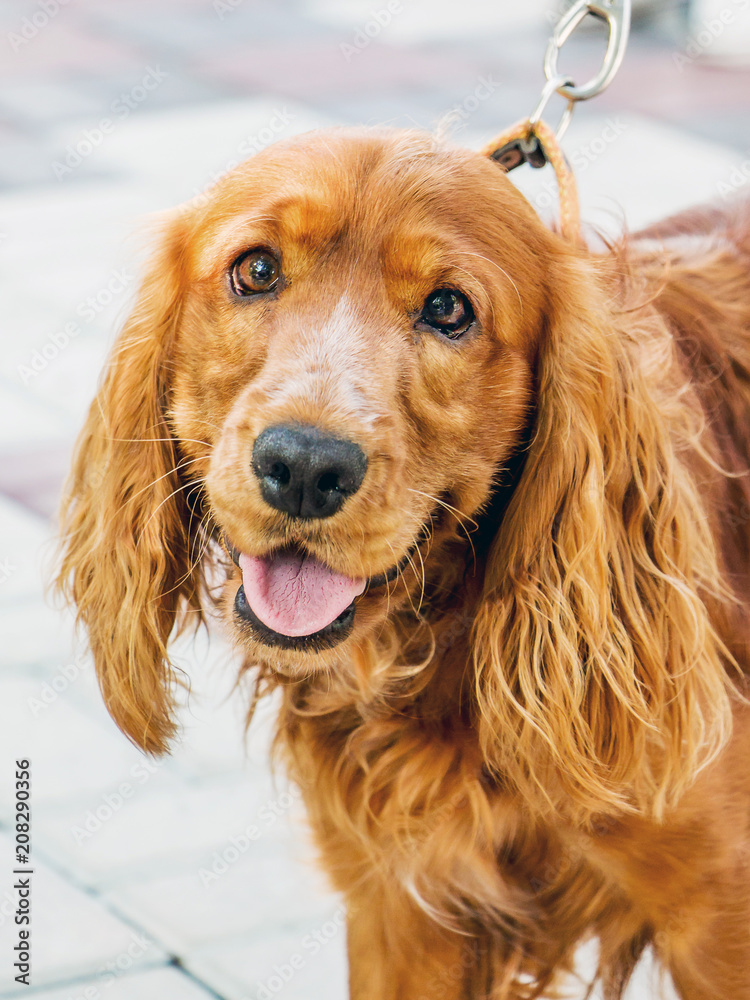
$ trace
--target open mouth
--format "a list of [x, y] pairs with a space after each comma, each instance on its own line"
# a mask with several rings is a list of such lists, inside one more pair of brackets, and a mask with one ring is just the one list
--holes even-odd
[[257, 616], [248, 602], [243, 584], [238, 590], [234, 605], [236, 615], [244, 622], [252, 626], [254, 636], [266, 645], [289, 650], [306, 651], [315, 652], [335, 646], [349, 635], [353, 626], [355, 614], [355, 608], [353, 600], [332, 622], [312, 633], [301, 635], [288, 635], [270, 628]]
[[354, 624], [356, 599], [366, 591], [393, 581], [408, 563], [413, 549], [395, 566], [386, 573], [370, 578], [354, 578], [338, 573], [302, 549], [294, 548], [283, 549], [262, 557], [253, 557], [240, 553], [225, 541], [225, 547], [242, 573], [242, 584], [237, 593], [234, 604], [235, 614], [242, 622], [250, 625], [255, 636], [265, 644], [285, 649], [317, 651], [335, 646], [349, 635]]
[[322, 640], [340, 641], [351, 627], [354, 615], [354, 600], [366, 589], [366, 578], [352, 578], [336, 572], [313, 556], [299, 549], [285, 549], [263, 557], [239, 556], [238, 564], [242, 573], [243, 584], [235, 602], [235, 609], [259, 631], [264, 641], [298, 648], [301, 641], [305, 647], [311, 643], [318, 646]]

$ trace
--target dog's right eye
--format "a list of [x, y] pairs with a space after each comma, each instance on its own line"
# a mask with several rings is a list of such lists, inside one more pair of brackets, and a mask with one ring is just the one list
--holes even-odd
[[438, 288], [429, 295], [425, 302], [421, 313], [417, 321], [417, 328], [435, 330], [451, 340], [455, 340], [459, 338], [467, 331], [474, 321], [474, 312], [468, 299], [462, 292], [452, 288]]
[[245, 253], [234, 262], [231, 269], [231, 283], [233, 292], [237, 295], [244, 296], [271, 291], [278, 285], [280, 274], [280, 265], [274, 254], [267, 250], [256, 250]]

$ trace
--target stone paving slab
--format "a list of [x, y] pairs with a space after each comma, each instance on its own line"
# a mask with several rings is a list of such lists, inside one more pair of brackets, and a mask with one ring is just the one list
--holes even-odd
[[43, 567], [48, 554], [52, 532], [49, 524], [31, 513], [23, 506], [0, 495], [0, 594], [3, 605], [38, 596], [43, 586]]
[[88, 885], [101, 889], [114, 886], [131, 889], [135, 882], [188, 875], [200, 884], [197, 873], [203, 866], [210, 872], [215, 853], [233, 852], [232, 837], [245, 844], [247, 830], [258, 826], [261, 838], [268, 828], [258, 817], [266, 803], [279, 800], [266, 773], [213, 780], [209, 783], [190, 783], [175, 777], [176, 765], [164, 758], [157, 760], [142, 759], [123, 776], [90, 795], [78, 794], [75, 802], [59, 808], [39, 811], [37, 826], [40, 845], [63, 866]]
[[[33, 927], [33, 985], [41, 986], [84, 976], [126, 956], [123, 962], [129, 968], [163, 962], [166, 956], [160, 947], [138, 928], [123, 921], [100, 899], [77, 887], [34, 856], [32, 881]], [[15, 923], [4, 916], [0, 929], [0, 996], [25, 995], [29, 987], [15, 982], [8, 959], [12, 945], [17, 940]], [[11, 840], [0, 834], [0, 855], [4, 873], [11, 867], [13, 850]], [[7, 897], [3, 895], [2, 902], [6, 903]]]
[[339, 30], [345, 22], [355, 26], [353, 34], [360, 30], [367, 37], [376, 37], [389, 43], [411, 45], [437, 41], [455, 43], [460, 40], [475, 42], [477, 38], [493, 36], [500, 40], [509, 33], [525, 28], [544, 38], [544, 27], [550, 24], [549, 13], [551, 5], [547, 0], [527, 0], [523, 3], [501, 0], [495, 3], [480, 2], [469, 4], [458, 4], [451, 0], [412, 0], [408, 2], [385, 1], [376, 4], [368, 0], [307, 0], [306, 7], [309, 12]]
[[4, 638], [0, 650], [0, 670], [3, 676], [14, 676], [18, 679], [33, 677], [43, 681], [54, 677], [56, 672], [54, 665], [50, 660], [50, 651], [54, 649], [59, 665], [73, 662], [80, 653], [77, 649], [73, 634], [72, 614], [61, 610], [44, 601], [36, 592], [33, 600], [0, 602], [0, 634]]
[[[144, 756], [121, 736], [112, 723], [93, 717], [93, 713], [82, 710], [63, 690], [58, 698], [42, 708], [46, 682], [35, 679], [0, 677], [0, 730], [7, 759], [12, 754], [34, 758], [34, 807], [68, 802], [82, 806], [115, 789], [125, 781], [136, 782], [144, 765]], [[6, 780], [0, 783], [0, 815], [6, 822], [10, 814], [11, 788]], [[167, 771], [173, 769], [167, 761]]]
[[341, 925], [342, 912], [340, 907], [331, 907], [328, 912], [314, 921], [301, 922], [296, 926], [277, 927], [274, 934], [258, 934], [251, 940], [229, 941], [199, 951], [187, 958], [186, 967], [202, 981], [210, 985], [226, 1000], [267, 1000], [269, 995], [287, 1000], [344, 1000], [347, 996], [346, 979], [345, 934]]
[[114, 978], [110, 972], [94, 978], [82, 979], [60, 988], [33, 993], [34, 1000], [104, 1000], [158, 1000], [216, 1000], [217, 995], [204, 989], [178, 968], [165, 966], [142, 972], [126, 971]]
[[116, 909], [179, 955], [192, 956], [202, 949], [220, 947], [225, 941], [246, 942], [266, 934], [269, 928], [283, 927], [290, 923], [313, 927], [326, 920], [330, 909], [330, 897], [323, 877], [314, 866], [311, 853], [306, 859], [300, 856], [305, 834], [283, 812], [284, 797], [266, 799], [276, 805], [257, 808], [250, 821], [240, 825], [227, 824], [222, 836], [179, 873], [143, 879], [131, 878], [105, 893], [105, 898]]
[[[296, 45], [286, 39], [283, 44], [245, 44], [229, 50], [206, 56], [197, 61], [195, 68], [198, 73], [206, 73], [229, 84], [256, 92], [263, 87], [290, 98], [323, 103], [330, 97], [342, 93], [367, 95], [385, 88], [400, 91], [405, 97], [404, 104], [408, 106], [407, 94], [424, 90], [446, 64], [441, 54], [423, 50], [409, 52], [385, 46], [366, 48], [350, 60], [328, 38], [320, 41], [300, 40]], [[472, 61], [458, 56], [452, 61], [451, 72], [455, 77], [457, 90], [460, 94], [477, 75]]]
[[[84, 65], [88, 73], [105, 74], [126, 70], [138, 61], [138, 51], [117, 39], [108, 40], [87, 26], [80, 25], [70, 18], [64, 7], [60, 7], [58, 17], [48, 19], [33, 35], [30, 27], [23, 33], [24, 15], [18, 8], [15, 16], [6, 20], [5, 48], [11, 50], [0, 63], [0, 79], [33, 80], [37, 77], [76, 77]], [[38, 14], [38, 5], [28, 4], [26, 17], [37, 13], [39, 23], [44, 21]]]

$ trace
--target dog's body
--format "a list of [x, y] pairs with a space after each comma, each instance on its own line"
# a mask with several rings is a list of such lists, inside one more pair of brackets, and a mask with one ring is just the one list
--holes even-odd
[[357, 1000], [514, 1000], [543, 994], [571, 964], [577, 943], [594, 933], [601, 941], [600, 976], [608, 998], [619, 997], [642, 950], [651, 943], [685, 1000], [750, 1000], [750, 713], [744, 702], [750, 656], [750, 211], [699, 211], [655, 228], [607, 254], [589, 254], [546, 230], [497, 166], [475, 153], [446, 149], [417, 133], [340, 131], [300, 138], [266, 151], [219, 183], [208, 201], [175, 215], [115, 353], [80, 444], [67, 515], [67, 551], [62, 573], [86, 623], [106, 702], [122, 729], [146, 750], [163, 751], [172, 732], [167, 640], [175, 627], [202, 614], [207, 563], [227, 570], [220, 605], [262, 690], [283, 688], [277, 747], [303, 792], [325, 867], [348, 903], [351, 996]]

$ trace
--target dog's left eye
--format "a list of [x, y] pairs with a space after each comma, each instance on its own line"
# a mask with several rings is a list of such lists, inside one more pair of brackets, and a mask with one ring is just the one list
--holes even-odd
[[464, 294], [455, 289], [447, 288], [439, 288], [432, 292], [426, 300], [418, 321], [418, 325], [422, 324], [441, 333], [450, 339], [457, 339], [465, 333], [474, 320], [474, 313], [471, 304]]
[[233, 263], [231, 271], [231, 278], [232, 290], [238, 295], [244, 296], [273, 290], [278, 283], [280, 275], [279, 260], [268, 250], [254, 250], [244, 254]]

